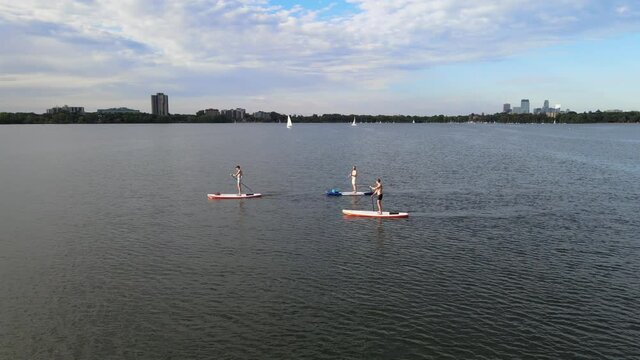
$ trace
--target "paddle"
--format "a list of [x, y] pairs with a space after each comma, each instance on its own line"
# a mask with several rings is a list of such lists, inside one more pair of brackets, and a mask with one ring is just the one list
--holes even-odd
[[[253, 193], [255, 192], [241, 180], [240, 185], [243, 186]], [[230, 174], [232, 178], [237, 179], [233, 174]]]
[[364, 184], [356, 184], [356, 192], [359, 191], [358, 189], [362, 187], [369, 187], [368, 185]]
[[250, 191], [253, 193], [255, 193], [252, 189], [243, 182], [241, 180], [241, 185], [245, 187]]
[[363, 187], [368, 187], [370, 190], [366, 191], [367, 190], [358, 190], [364, 192], [364, 195], [368, 195], [372, 194], [372, 191], [371, 191], [373, 188], [371, 186], [364, 184], [356, 184], [357, 189], [358, 188]]
[[372, 209], [372, 211], [375, 211], [374, 204], [374, 197], [373, 195], [369, 196], [371, 197]]

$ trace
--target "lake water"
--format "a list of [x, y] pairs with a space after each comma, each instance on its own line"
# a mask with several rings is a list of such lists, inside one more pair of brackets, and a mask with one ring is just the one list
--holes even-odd
[[[533, 358], [544, 359], [589, 358], [640, 358], [640, 125], [500, 125], [460, 124], [296, 124], [288, 131], [283, 124], [169, 124], [165, 125], [37, 125], [0, 126], [0, 359], [311, 359]], [[326, 197], [329, 188], [349, 189], [349, 169], [357, 164], [361, 184], [370, 185], [379, 176], [385, 185], [384, 210], [410, 211], [409, 219], [389, 220], [344, 218], [340, 209], [371, 209], [371, 198]], [[230, 174], [238, 163], [244, 168], [246, 185], [265, 197], [238, 201], [211, 201], [206, 193], [236, 191]]]

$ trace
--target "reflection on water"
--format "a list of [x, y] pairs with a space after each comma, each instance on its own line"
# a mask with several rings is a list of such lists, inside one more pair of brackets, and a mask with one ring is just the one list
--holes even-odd
[[384, 230], [383, 219], [377, 218], [379, 219], [372, 219], [377, 223], [375, 229], [376, 229], [375, 233], [376, 241], [379, 245], [383, 245], [385, 241], [386, 238]]

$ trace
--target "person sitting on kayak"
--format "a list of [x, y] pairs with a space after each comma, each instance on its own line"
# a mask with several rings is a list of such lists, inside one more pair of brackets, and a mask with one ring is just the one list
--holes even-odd
[[357, 173], [356, 166], [354, 165], [352, 170], [350, 174], [351, 179], [352, 187], [354, 194], [357, 190], [356, 183]]
[[235, 168], [235, 173], [230, 175], [235, 178], [237, 182], [237, 185], [238, 195], [241, 195], [241, 191], [242, 179], [243, 173], [240, 166], [238, 164]]
[[372, 197], [377, 195], [377, 200], [378, 214], [382, 214], [382, 206], [381, 204], [383, 196], [383, 186], [379, 177], [376, 181], [376, 182], [374, 187], [369, 186], [373, 192]]

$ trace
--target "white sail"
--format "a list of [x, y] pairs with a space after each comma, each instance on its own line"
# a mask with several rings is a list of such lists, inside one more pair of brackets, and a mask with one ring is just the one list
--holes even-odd
[[292, 126], [292, 122], [290, 117], [288, 114], [287, 119], [287, 123], [286, 127], [289, 128], [293, 127]]
[[351, 125], [352, 126], [357, 126], [355, 116]]

